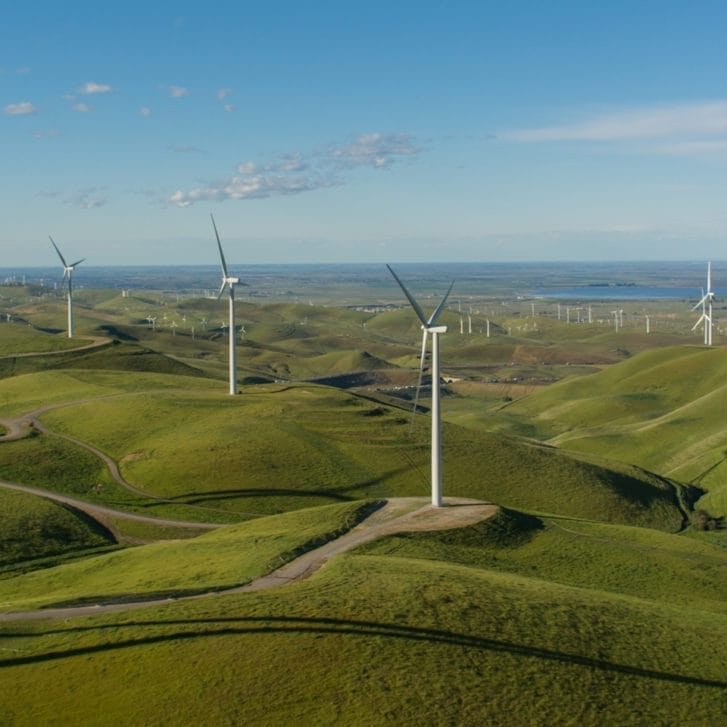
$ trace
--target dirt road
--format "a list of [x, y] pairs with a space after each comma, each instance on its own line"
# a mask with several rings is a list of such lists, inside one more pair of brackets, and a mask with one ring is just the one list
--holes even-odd
[[270, 589], [301, 580], [315, 572], [334, 556], [373, 540], [400, 532], [440, 530], [469, 526], [488, 518], [497, 513], [497, 507], [491, 504], [463, 498], [446, 498], [446, 507], [434, 508], [428, 503], [421, 505], [425, 498], [391, 498], [386, 504], [348, 532], [338, 538], [304, 554], [280, 568], [245, 585], [222, 591], [216, 591], [185, 597], [107, 603], [89, 606], [52, 608], [35, 611], [0, 614], [0, 622], [53, 619], [112, 613], [166, 604], [174, 600], [188, 600]]

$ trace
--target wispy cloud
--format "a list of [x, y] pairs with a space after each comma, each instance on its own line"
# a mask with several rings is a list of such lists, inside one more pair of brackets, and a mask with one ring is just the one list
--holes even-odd
[[139, 115], [145, 118], [149, 118], [152, 114], [151, 109], [148, 107], [144, 106], [139, 109]]
[[178, 190], [168, 198], [169, 203], [186, 208], [199, 201], [221, 201], [229, 199], [253, 199], [302, 193], [345, 183], [352, 169], [359, 167], [384, 169], [401, 159], [419, 154], [421, 150], [409, 134], [390, 134], [372, 133], [360, 135], [347, 144], [332, 144], [306, 156], [300, 152], [287, 153], [270, 162], [262, 163], [247, 161], [237, 165], [234, 176], [186, 191]]
[[11, 116], [18, 115], [28, 115], [37, 113], [38, 109], [32, 102], [27, 101], [23, 101], [18, 103], [5, 105], [4, 113]]
[[415, 145], [411, 135], [404, 133], [392, 133], [388, 134], [376, 133], [361, 134], [350, 143], [338, 146], [332, 145], [327, 150], [327, 154], [334, 160], [345, 167], [369, 166], [377, 168], [385, 168], [401, 158], [418, 154], [422, 150]]
[[82, 113], [90, 113], [94, 108], [88, 104], [84, 102], [79, 102], [72, 105], [72, 109], [77, 112]]
[[600, 142], [695, 137], [727, 134], [727, 101], [714, 101], [710, 102], [673, 104], [637, 108], [601, 114], [576, 123], [561, 125], [509, 130], [496, 134], [499, 139], [520, 142], [577, 141], [593, 141]]
[[237, 107], [233, 104], [229, 104], [229, 103], [223, 105], [223, 110], [227, 113], [231, 113], [235, 111]]
[[27, 66], [23, 66], [16, 69], [16, 74], [21, 75], [25, 75], [29, 74], [31, 69]]
[[91, 81], [87, 82], [77, 89], [77, 93], [85, 95], [109, 94], [113, 89], [111, 85], [103, 83], [98, 83]]
[[169, 199], [171, 203], [181, 207], [187, 207], [198, 201], [221, 201], [229, 199], [259, 199], [273, 196], [297, 194], [302, 192], [315, 190], [333, 184], [332, 180], [318, 179], [309, 176], [267, 175], [257, 174], [249, 176], [233, 177], [222, 182], [184, 192], [180, 190], [176, 191]]
[[222, 101], [226, 98], [232, 93], [232, 89], [228, 88], [222, 88], [217, 91], [217, 100]]
[[93, 187], [80, 189], [63, 200], [65, 204], [71, 205], [83, 209], [91, 209], [103, 207], [108, 201], [106, 197], [101, 194], [103, 188]]
[[170, 98], [181, 98], [187, 96], [189, 92], [187, 88], [180, 86], [172, 85], [167, 88]]

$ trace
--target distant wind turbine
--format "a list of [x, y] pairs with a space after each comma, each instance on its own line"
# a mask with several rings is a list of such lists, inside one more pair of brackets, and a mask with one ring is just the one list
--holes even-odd
[[386, 265], [390, 272], [401, 288], [421, 323], [421, 327], [423, 332], [419, 376], [414, 405], [414, 413], [416, 411], [425, 361], [428, 335], [432, 336], [432, 370], [431, 445], [431, 469], [432, 507], [442, 507], [441, 425], [440, 398], [439, 335], [447, 332], [447, 326], [437, 326], [437, 321], [443, 310], [454, 285], [453, 281], [444, 297], [428, 319], [418, 303], [407, 289], [391, 267]]
[[86, 258], [83, 258], [69, 265], [64, 258], [58, 247], [51, 236], [49, 234], [49, 238], [59, 257], [62, 263], [64, 270], [62, 281], [67, 281], [67, 309], [68, 331], [68, 337], [73, 338], [73, 324], [72, 301], [72, 275], [75, 269]]
[[707, 291], [702, 290], [702, 297], [692, 309], [695, 310], [701, 305], [702, 309], [702, 314], [691, 330], [695, 330], [702, 322], [704, 325], [704, 345], [712, 346], [713, 313], [712, 304], [715, 296], [712, 290], [711, 283], [711, 262], [708, 262], [707, 273]]
[[235, 292], [235, 286], [240, 284], [240, 279], [229, 275], [220, 239], [213, 216], [210, 214], [214, 230], [221, 260], [222, 275], [221, 286], [217, 296], [218, 301], [227, 287], [229, 294], [229, 328], [230, 332], [229, 341], [229, 391], [230, 395], [237, 395], [236, 376], [236, 366], [235, 329], [235, 310], [234, 306]]

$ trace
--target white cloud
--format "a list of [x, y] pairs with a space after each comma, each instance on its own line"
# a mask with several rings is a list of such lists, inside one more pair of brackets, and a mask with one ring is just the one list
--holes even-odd
[[228, 88], [222, 88], [217, 91], [217, 100], [222, 101], [226, 98], [232, 93], [232, 89]]
[[3, 112], [7, 115], [28, 115], [37, 113], [37, 107], [32, 102], [26, 101], [6, 105]]
[[152, 114], [151, 109], [148, 107], [144, 106], [139, 109], [139, 115], [145, 118], [149, 118]]
[[27, 66], [23, 66], [16, 69], [16, 73], [19, 75], [24, 75], [29, 74], [31, 69]]
[[255, 174], [257, 175], [233, 177], [227, 180], [185, 192], [178, 190], [169, 198], [169, 202], [180, 207], [187, 207], [198, 201], [221, 201], [229, 199], [241, 200], [246, 199], [264, 198], [275, 196], [296, 194], [307, 191], [311, 191], [326, 186], [330, 186], [334, 182], [301, 175], [297, 176], [271, 175]]
[[235, 111], [237, 107], [233, 104], [223, 104], [223, 109], [226, 113], [230, 113]]
[[401, 157], [417, 155], [421, 150], [414, 143], [410, 134], [400, 133], [383, 134], [379, 133], [360, 134], [354, 141], [348, 144], [337, 146], [330, 146], [327, 150], [328, 156], [337, 163], [347, 167], [366, 166], [377, 168], [384, 168], [389, 166]]
[[77, 89], [77, 93], [88, 95], [105, 94], [111, 92], [113, 89], [111, 85], [89, 81], [87, 82]]
[[178, 190], [168, 198], [168, 202], [181, 207], [187, 207], [199, 201], [221, 201], [229, 199], [252, 199], [295, 194], [333, 186], [345, 182], [345, 171], [358, 167], [386, 168], [401, 158], [417, 155], [421, 151], [409, 134], [387, 134], [373, 133], [358, 136], [353, 142], [343, 145], [331, 145], [307, 157], [300, 152], [294, 152], [281, 155], [276, 160], [263, 164], [247, 161], [237, 165], [235, 176], [186, 191]]
[[727, 101], [700, 102], [643, 107], [598, 115], [582, 122], [571, 124], [511, 130], [499, 133], [497, 137], [508, 141], [531, 142], [562, 141], [604, 141], [645, 140], [667, 138], [727, 134]]
[[180, 98], [184, 97], [188, 95], [188, 89], [184, 87], [173, 85], [168, 87], [169, 96], [172, 98]]
[[79, 102], [72, 105], [72, 109], [80, 113], [88, 113], [92, 111], [92, 107], [88, 104], [84, 102]]

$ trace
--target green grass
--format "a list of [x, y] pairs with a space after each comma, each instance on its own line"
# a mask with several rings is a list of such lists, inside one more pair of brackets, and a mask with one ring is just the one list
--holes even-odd
[[112, 721], [123, 724], [156, 723], [174, 724], [243, 722], [265, 725], [292, 724], [552, 724], [710, 724], [724, 707], [727, 621], [723, 615], [504, 573], [424, 559], [350, 554], [340, 557], [307, 581], [272, 591], [176, 603], [164, 607], [55, 624], [33, 623], [0, 625], [5, 650], [0, 657], [3, 681], [14, 697], [3, 704], [2, 721], [19, 725], [46, 723], [62, 713], [66, 723], [89, 724]]
[[693, 483], [711, 492], [698, 504], [718, 516], [727, 515], [727, 493], [724, 477], [727, 460], [727, 437], [723, 425], [723, 414], [727, 399], [727, 349], [683, 346], [647, 352], [587, 378], [561, 382], [517, 401], [491, 417], [501, 427], [520, 432], [529, 423], [528, 433], [551, 441], [566, 449], [590, 453], [631, 463], [685, 482]]
[[[51, 435], [39, 435], [15, 441], [0, 443], [0, 478], [8, 481], [42, 488], [115, 509], [160, 518], [195, 521], [228, 523], [240, 520], [243, 516], [203, 507], [191, 507], [183, 502], [163, 502], [125, 489], [112, 479], [104, 463], [92, 453], [75, 444]], [[164, 527], [152, 524], [143, 524], [118, 518], [113, 521], [113, 530], [123, 539], [153, 539], [157, 533], [162, 537], [169, 537]], [[172, 533], [181, 531], [170, 529]]]
[[85, 551], [107, 545], [115, 542], [110, 533], [103, 527], [83, 514], [43, 499], [19, 492], [0, 490], [0, 568], [26, 561], [64, 554]]
[[321, 544], [352, 527], [372, 508], [372, 502], [357, 502], [298, 511], [226, 527], [190, 540], [161, 542], [129, 549], [6, 579], [0, 582], [0, 609], [5, 611], [33, 609], [54, 604], [90, 602], [121, 597], [142, 597], [174, 595], [227, 588], [243, 584], [278, 567], [299, 553]]
[[650, 600], [727, 613], [727, 553], [715, 546], [680, 536], [647, 529], [554, 518], [540, 518], [505, 509], [490, 519], [474, 526], [455, 530], [395, 535], [362, 547], [358, 552], [376, 555], [393, 555], [397, 557], [433, 559], [540, 579], [551, 582], [634, 596]]
[[91, 342], [87, 339], [81, 338], [70, 339], [64, 334], [52, 334], [41, 331], [26, 324], [12, 324], [1, 323], [0, 328], [0, 357], [27, 353], [60, 351], [85, 345]]
[[[426, 495], [428, 489], [428, 417], [417, 417], [412, 435], [406, 413], [338, 390], [314, 386], [270, 386], [251, 387], [238, 397], [200, 391], [158, 393], [154, 396], [107, 399], [48, 412], [41, 420], [52, 429], [86, 440], [116, 458], [127, 480], [147, 492], [177, 501], [226, 509], [242, 513], [266, 514], [320, 504], [389, 496]], [[517, 508], [675, 530], [682, 524], [672, 485], [624, 465], [612, 470], [600, 464], [575, 460], [551, 448], [538, 447], [449, 425], [443, 429], [447, 494], [488, 499]]]

